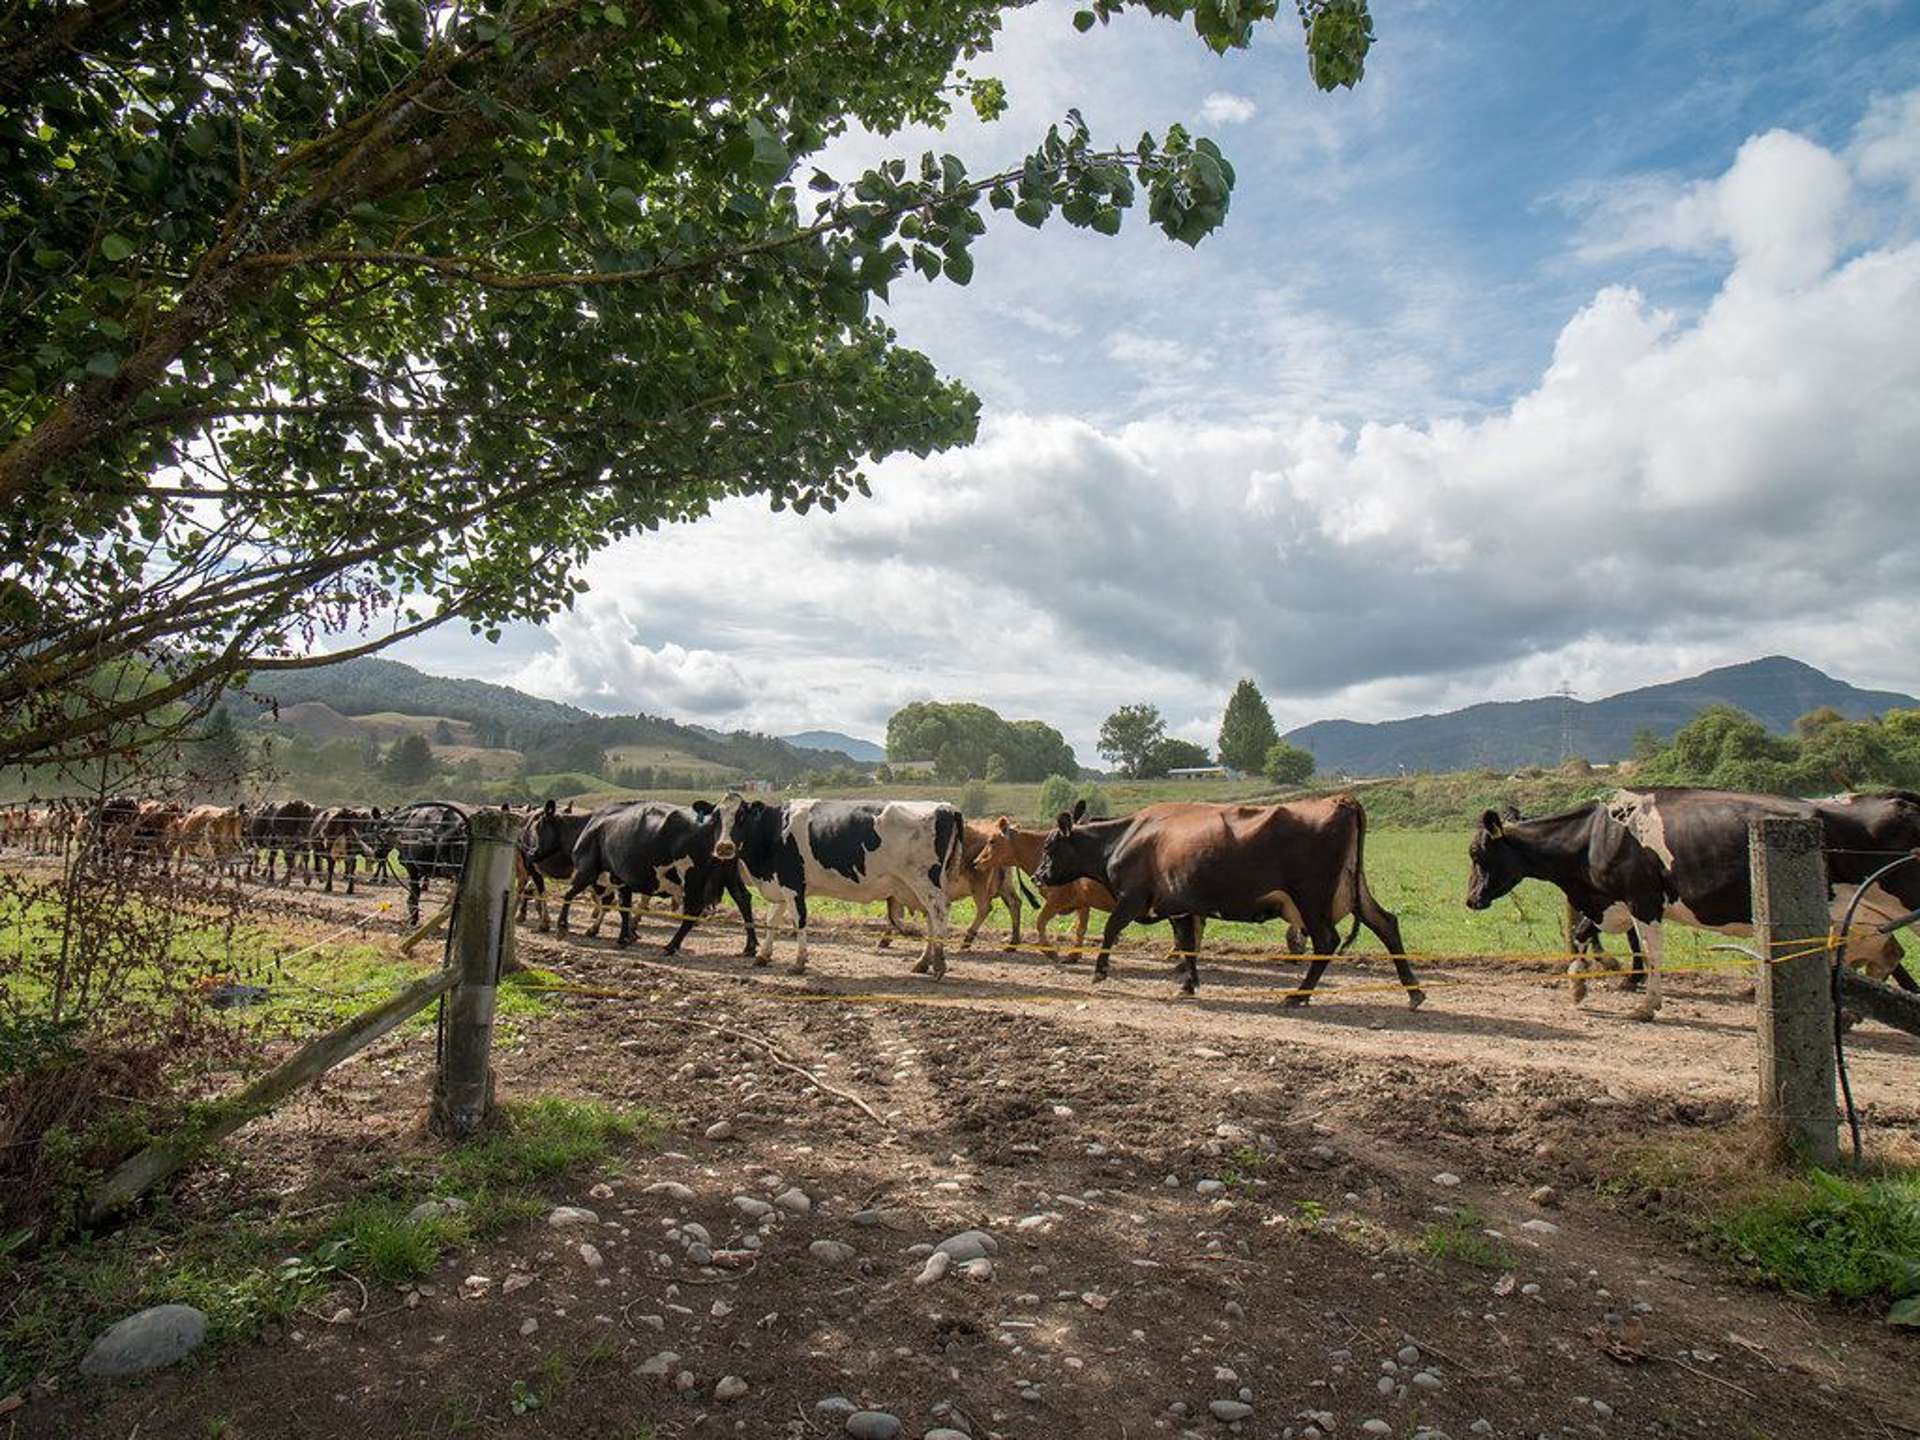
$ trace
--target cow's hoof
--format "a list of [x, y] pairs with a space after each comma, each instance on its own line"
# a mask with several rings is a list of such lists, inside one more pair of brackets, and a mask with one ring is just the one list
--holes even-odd
[[805, 962], [796, 962], [788, 967], [787, 972], [789, 974], [797, 976], [805, 975], [808, 971]]
[[959, 948], [963, 951], [971, 949], [975, 940], [972, 935], [964, 936]]
[[679, 952], [678, 946], [670, 945], [663, 950], [663, 956], [669, 958], [677, 956]]
[[542, 923], [537, 926], [538, 933], [545, 934], [549, 933], [550, 927], [546, 924]]
[[739, 954], [744, 958], [754, 958], [757, 954], [757, 946], [750, 942]]
[[1571, 987], [1570, 996], [1572, 1004], [1577, 1007], [1583, 1005], [1586, 999], [1586, 987], [1584, 982], [1577, 982]]
[[1181, 984], [1180, 990], [1181, 996], [1190, 998], [1195, 996], [1197, 992], [1197, 985], [1190, 981]]
[[616, 948], [625, 949], [631, 948], [633, 941], [631, 937], [622, 936], [615, 939], [614, 943]]
[[753, 968], [760, 968], [765, 967], [771, 963], [772, 958], [771, 954], [758, 954], [753, 957]]
[[1636, 1022], [1649, 1023], [1656, 1019], [1657, 1007], [1651, 1004], [1644, 1003], [1630, 1012], [1630, 1018]]
[[1618, 987], [1623, 992], [1638, 992], [1644, 990], [1644, 976], [1629, 975], [1622, 979]]
[[1282, 1005], [1287, 1008], [1305, 1007], [1310, 1001], [1310, 995], [1302, 993], [1289, 993], [1282, 1001]]
[[936, 981], [943, 979], [947, 971], [947, 966], [943, 956], [936, 957], [929, 971], [930, 977]]
[[1424, 991], [1416, 987], [1408, 991], [1408, 1004], [1410, 1010], [1418, 1010], [1427, 998]]
[[923, 975], [929, 973], [931, 966], [931, 959], [923, 956], [911, 969], [910, 974]]
[[1102, 983], [1108, 980], [1110, 974], [1107, 970], [1095, 968], [1092, 977], [1094, 983]]
[[877, 948], [883, 950], [891, 948], [892, 939], [891, 935], [884, 935], [877, 941]]

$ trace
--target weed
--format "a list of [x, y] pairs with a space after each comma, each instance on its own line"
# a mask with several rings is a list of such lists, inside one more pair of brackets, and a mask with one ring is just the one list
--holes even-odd
[[1471, 1208], [1461, 1208], [1422, 1231], [1419, 1249], [1431, 1259], [1442, 1262], [1453, 1260], [1483, 1269], [1498, 1270], [1509, 1268], [1514, 1262], [1513, 1254], [1503, 1242], [1484, 1232], [1489, 1220], [1486, 1216]]
[[543, 1403], [539, 1393], [531, 1389], [524, 1380], [516, 1379], [512, 1382], [509, 1399], [509, 1407], [515, 1415], [524, 1415], [540, 1409]]
[[1721, 1209], [1712, 1223], [1713, 1230], [1753, 1269], [1783, 1288], [1804, 1294], [1858, 1301], [1884, 1296], [1903, 1296], [1920, 1287], [1920, 1270], [1910, 1258], [1920, 1255], [1920, 1172], [1853, 1179], [1816, 1171], [1805, 1178], [1778, 1181]]
[[450, 1187], [487, 1189], [539, 1183], [579, 1171], [602, 1160], [614, 1141], [640, 1139], [650, 1143], [662, 1130], [657, 1118], [647, 1111], [618, 1112], [600, 1104], [549, 1097], [504, 1109], [499, 1129], [452, 1153], [443, 1168], [443, 1177]]

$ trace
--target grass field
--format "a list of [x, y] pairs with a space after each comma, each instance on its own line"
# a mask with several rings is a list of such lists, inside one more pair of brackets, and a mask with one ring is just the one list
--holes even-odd
[[624, 768], [645, 766], [665, 769], [680, 775], [710, 776], [719, 779], [738, 777], [742, 772], [736, 768], [703, 759], [685, 751], [657, 745], [629, 744], [610, 747], [606, 752], [608, 773], [615, 773]]

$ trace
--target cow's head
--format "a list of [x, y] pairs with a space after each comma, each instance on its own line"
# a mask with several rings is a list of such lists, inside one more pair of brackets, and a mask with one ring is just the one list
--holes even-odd
[[748, 802], [738, 791], [729, 791], [718, 805], [710, 805], [702, 819], [712, 821], [715, 827], [715, 837], [712, 854], [715, 860], [723, 862], [735, 860], [740, 852], [737, 833], [742, 815], [750, 809], [762, 808], [760, 801]]
[[1104, 849], [1096, 838], [1079, 825], [1087, 809], [1086, 800], [1078, 801], [1071, 812], [1060, 812], [1042, 847], [1040, 858], [1032, 873], [1035, 883], [1048, 886], [1060, 885], [1086, 878], [1102, 879], [1104, 874]]
[[1010, 817], [1002, 815], [988, 825], [988, 836], [985, 844], [974, 862], [977, 869], [1003, 869], [1018, 866], [1018, 861], [1014, 850], [1013, 827]]
[[1469, 846], [1470, 873], [1465, 905], [1472, 910], [1485, 910], [1496, 900], [1512, 891], [1527, 874], [1523, 859], [1515, 843], [1506, 833], [1507, 820], [1498, 812], [1487, 809], [1483, 814]]
[[550, 797], [544, 804], [541, 810], [528, 819], [521, 832], [521, 848], [530, 863], [537, 863], [559, 853], [566, 845], [562, 827], [557, 818], [556, 802]]

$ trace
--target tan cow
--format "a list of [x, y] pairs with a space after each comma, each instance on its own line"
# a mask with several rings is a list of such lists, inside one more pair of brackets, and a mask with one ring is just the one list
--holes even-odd
[[[1042, 904], [1033, 922], [1037, 940], [1045, 954], [1056, 954], [1047, 936], [1047, 924], [1054, 916], [1071, 911], [1075, 913], [1074, 950], [1082, 948], [1091, 910], [1111, 911], [1114, 898], [1104, 885], [1088, 878], [1061, 885], [1038, 887]], [[1038, 863], [1048, 830], [1016, 827], [1007, 815], [980, 825], [987, 837], [977, 863], [1006, 871], [1017, 869], [1030, 873]], [[969, 823], [969, 839], [975, 827]]]
[[[973, 921], [961, 941], [960, 949], [970, 948], [996, 897], [1007, 906], [1011, 921], [1009, 944], [1017, 946], [1020, 942], [1020, 898], [1010, 869], [1003, 864], [981, 863], [994, 832], [987, 822], [966, 821], [963, 828], [962, 865], [949, 867], [945, 879], [945, 890], [950, 902], [971, 897], [974, 907]], [[878, 943], [884, 949], [890, 944], [892, 933], [911, 934], [899, 920], [903, 909], [918, 913], [917, 908], [891, 898], [886, 902], [889, 931]]]
[[210, 865], [236, 866], [243, 847], [247, 812], [244, 806], [199, 805], [188, 811], [176, 824], [173, 837], [174, 853], [182, 861], [190, 857], [199, 859]]

